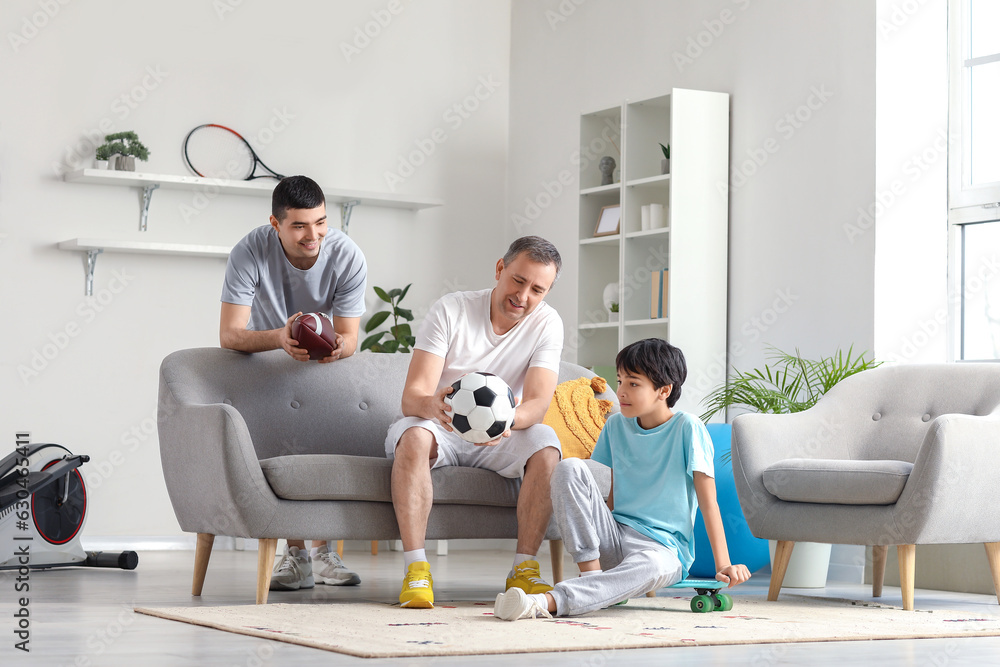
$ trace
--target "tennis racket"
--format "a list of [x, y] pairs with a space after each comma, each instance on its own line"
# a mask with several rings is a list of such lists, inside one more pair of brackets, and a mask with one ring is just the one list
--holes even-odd
[[[227, 127], [216, 124], [205, 124], [196, 127], [188, 133], [183, 144], [184, 159], [189, 168], [200, 177], [234, 180], [252, 180], [260, 178], [273, 178], [279, 180], [285, 177], [265, 165], [246, 140], [237, 132]], [[265, 173], [256, 173], [260, 167]]]

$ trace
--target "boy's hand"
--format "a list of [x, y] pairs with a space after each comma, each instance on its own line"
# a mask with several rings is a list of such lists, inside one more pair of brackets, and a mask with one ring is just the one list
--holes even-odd
[[727, 583], [730, 588], [736, 585], [743, 583], [749, 579], [751, 575], [747, 567], [741, 564], [735, 564], [723, 568], [716, 574], [716, 580]]

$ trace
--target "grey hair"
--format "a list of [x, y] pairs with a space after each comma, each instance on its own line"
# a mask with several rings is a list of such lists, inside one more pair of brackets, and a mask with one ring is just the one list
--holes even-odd
[[511, 244], [503, 258], [503, 263], [505, 267], [510, 265], [519, 254], [526, 253], [531, 260], [546, 265], [554, 265], [556, 269], [556, 280], [558, 280], [562, 267], [562, 260], [560, 254], [553, 244], [538, 236], [525, 236], [517, 239]]

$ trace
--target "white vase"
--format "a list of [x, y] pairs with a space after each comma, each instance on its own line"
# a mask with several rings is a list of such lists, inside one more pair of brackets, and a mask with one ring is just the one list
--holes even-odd
[[[796, 542], [782, 583], [782, 588], [824, 588], [826, 584], [832, 548], [832, 544], [825, 544], [806, 542]], [[772, 539], [769, 543], [772, 572], [776, 547], [776, 542]]]
[[670, 173], [670, 160], [665, 158], [661, 158], [661, 175], [665, 175]]
[[619, 320], [620, 313], [618, 312], [609, 312], [608, 317], [609, 315], [609, 323], [617, 323]]
[[95, 158], [94, 163], [94, 168], [100, 170], [108, 170], [108, 160], [99, 160]]

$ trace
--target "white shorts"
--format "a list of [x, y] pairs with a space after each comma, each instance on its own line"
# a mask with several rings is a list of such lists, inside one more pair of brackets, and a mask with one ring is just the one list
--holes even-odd
[[552, 428], [543, 424], [536, 424], [526, 429], [514, 430], [496, 446], [482, 446], [467, 442], [454, 433], [443, 428], [439, 422], [415, 417], [400, 417], [389, 428], [385, 442], [386, 457], [393, 460], [395, 447], [404, 433], [411, 428], [422, 428], [433, 434], [437, 447], [437, 458], [431, 461], [431, 469], [446, 466], [462, 466], [488, 469], [508, 478], [522, 478], [527, 460], [535, 453], [547, 447], [553, 447], [562, 454], [558, 437]]

